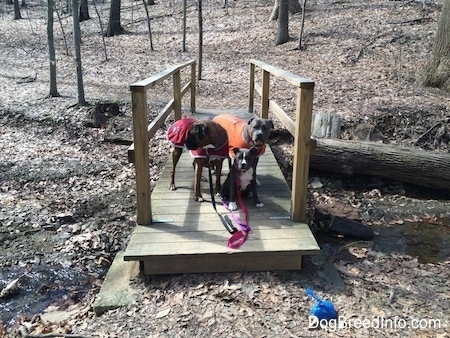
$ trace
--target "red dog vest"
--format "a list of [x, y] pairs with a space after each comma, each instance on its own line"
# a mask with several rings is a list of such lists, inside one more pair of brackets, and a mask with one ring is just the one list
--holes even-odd
[[186, 139], [188, 135], [188, 131], [191, 126], [196, 122], [196, 119], [190, 118], [183, 118], [180, 119], [170, 126], [166, 134], [168, 140], [174, 147], [183, 148]]
[[[170, 126], [166, 134], [168, 141], [175, 147], [184, 148], [185, 139], [187, 138], [189, 129], [197, 120], [192, 118], [182, 118]], [[199, 148], [190, 151], [191, 156], [195, 158], [207, 158], [208, 154], [212, 159], [223, 158], [228, 158], [228, 141], [222, 144], [209, 149]]]

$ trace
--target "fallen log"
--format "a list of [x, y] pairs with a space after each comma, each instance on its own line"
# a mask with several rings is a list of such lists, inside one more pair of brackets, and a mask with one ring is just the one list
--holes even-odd
[[317, 139], [316, 152], [310, 156], [310, 167], [321, 170], [335, 172], [350, 176], [359, 174], [382, 177], [403, 182], [411, 183], [419, 186], [450, 191], [450, 153], [428, 151], [420, 149], [403, 147], [371, 142], [355, 141], [347, 141], [335, 139]]

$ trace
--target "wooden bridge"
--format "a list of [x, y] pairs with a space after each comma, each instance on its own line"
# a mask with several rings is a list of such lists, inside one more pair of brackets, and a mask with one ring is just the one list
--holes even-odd
[[[196, 62], [192, 60], [172, 67], [149, 78], [130, 85], [132, 100], [134, 144], [128, 150], [128, 160], [136, 165], [137, 223], [124, 255], [124, 260], [142, 262], [145, 274], [156, 274], [271, 270], [301, 270], [303, 256], [319, 253], [319, 247], [306, 222], [306, 203], [310, 152], [314, 141], [310, 139], [311, 119], [314, 82], [256, 60], [251, 60], [250, 67], [249, 113], [238, 112], [244, 119], [253, 116], [255, 91], [261, 98], [261, 117], [268, 119], [270, 111], [283, 125], [294, 137], [293, 176], [291, 191], [269, 147], [259, 161], [258, 176], [261, 186], [258, 191], [265, 208], [257, 208], [246, 202], [249, 215], [249, 223], [252, 229], [246, 242], [238, 249], [227, 248], [229, 235], [212, 206], [208, 183], [202, 182], [202, 194], [207, 201], [201, 203], [195, 202], [193, 196], [194, 174], [191, 156], [185, 153], [178, 162], [176, 180], [177, 190], [169, 192], [168, 185], [171, 164], [169, 160], [155, 188], [151, 192], [149, 168], [149, 141], [173, 111], [175, 120], [180, 119], [182, 112], [181, 99], [190, 91], [190, 110], [195, 118], [209, 118], [222, 112], [196, 109], [195, 105], [196, 71]], [[270, 75], [283, 79], [297, 88], [296, 121], [292, 120], [269, 95]], [[171, 76], [173, 81], [173, 97], [153, 121], [148, 126], [147, 91]], [[181, 72], [188, 70], [187, 84], [182, 85]], [[218, 202], [217, 211], [224, 215], [230, 213]], [[261, 85], [255, 81], [255, 73], [261, 71]], [[226, 164], [222, 175], [227, 175]]]

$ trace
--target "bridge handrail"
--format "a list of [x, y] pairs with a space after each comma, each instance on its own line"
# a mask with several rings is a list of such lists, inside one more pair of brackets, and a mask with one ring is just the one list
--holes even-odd
[[[283, 125], [294, 137], [293, 171], [292, 179], [291, 217], [293, 221], [297, 221], [306, 222], [307, 191], [309, 168], [309, 157], [314, 140], [311, 140], [311, 129], [314, 83], [311, 79], [304, 78], [258, 60], [252, 59], [250, 65], [249, 112], [253, 114], [254, 100], [254, 94], [255, 90], [261, 96], [261, 118], [268, 118], [269, 110], [274, 114]], [[296, 114], [295, 121], [291, 119], [277, 103], [269, 98], [270, 84], [270, 75], [277, 76], [285, 80], [289, 83], [297, 87]], [[255, 82], [255, 68], [258, 67], [262, 70], [261, 85]]]
[[[173, 110], [175, 121], [182, 117], [181, 101], [183, 96], [190, 90], [191, 107], [190, 107], [192, 114], [195, 110], [196, 67], [196, 60], [191, 60], [171, 67], [146, 79], [134, 83], [129, 86], [132, 98], [133, 143], [128, 150], [128, 161], [135, 164], [136, 180], [137, 208], [137, 224], [149, 224], [152, 222], [151, 213], [151, 199], [150, 176], [148, 165], [149, 161], [149, 146], [148, 142], [155, 134]], [[148, 125], [147, 91], [171, 76], [173, 79], [173, 97], [152, 121]], [[190, 79], [183, 87], [181, 83], [181, 70], [190, 67], [191, 73]]]

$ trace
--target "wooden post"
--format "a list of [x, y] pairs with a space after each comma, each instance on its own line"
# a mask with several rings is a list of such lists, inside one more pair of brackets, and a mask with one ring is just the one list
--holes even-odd
[[255, 72], [255, 63], [254, 65], [251, 61], [250, 66], [250, 77], [249, 82], [250, 80], [249, 87], [249, 106], [248, 111], [249, 113], [253, 113], [254, 107], [254, 98], [255, 82], [254, 78]]
[[190, 86], [191, 90], [190, 98], [191, 102], [191, 113], [194, 114], [196, 106], [195, 107], [196, 89], [196, 64], [195, 62], [191, 64], [191, 82]]
[[261, 106], [261, 118], [268, 118], [269, 102], [269, 88], [270, 72], [267, 71], [263, 69], [262, 72], [262, 85]]
[[174, 106], [174, 116], [175, 120], [177, 120], [181, 119], [182, 115], [181, 108], [181, 81], [180, 70], [177, 70], [177, 71], [173, 73], [173, 86]]
[[147, 129], [148, 120], [147, 113], [147, 97], [145, 89], [140, 90], [132, 90], [132, 108], [133, 128], [134, 150], [135, 161], [136, 183], [137, 207], [137, 224], [149, 224], [152, 222], [151, 215], [151, 192], [150, 185], [148, 132]]
[[313, 100], [313, 87], [309, 83], [306, 89], [300, 86], [297, 90], [296, 121], [297, 124], [295, 133], [294, 144], [293, 170], [292, 179], [292, 220], [298, 222], [306, 222], [307, 191], [309, 170], [310, 142]]

